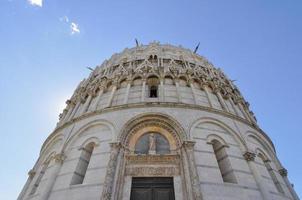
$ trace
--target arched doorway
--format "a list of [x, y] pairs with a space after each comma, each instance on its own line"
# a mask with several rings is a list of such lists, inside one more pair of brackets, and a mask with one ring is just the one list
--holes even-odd
[[148, 200], [156, 200], [165, 199], [178, 200], [201, 199], [198, 177], [194, 162], [193, 149], [194, 143], [186, 140], [186, 135], [180, 125], [169, 117], [161, 114], [150, 114], [148, 115], [138, 116], [131, 120], [125, 125], [119, 138], [121, 145], [121, 151], [120, 160], [117, 167], [115, 186], [117, 193], [116, 199], [131, 200], [141, 199]]

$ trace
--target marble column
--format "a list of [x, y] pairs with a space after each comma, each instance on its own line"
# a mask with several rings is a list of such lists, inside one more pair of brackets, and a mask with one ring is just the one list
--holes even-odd
[[69, 118], [72, 112], [75, 107], [76, 104], [72, 101], [68, 102], [70, 103], [66, 103], [68, 104], [67, 109], [68, 107], [68, 112], [67, 113], [62, 120], [62, 122], [67, 122], [65, 121], [69, 120]]
[[128, 82], [127, 85], [126, 91], [124, 99], [123, 104], [127, 104], [129, 96], [129, 95], [131, 84], [130, 80], [126, 81]]
[[90, 94], [89, 95], [84, 104], [80, 113], [82, 114], [86, 112], [91, 102], [93, 96]]
[[68, 118], [68, 121], [72, 119], [75, 115], [77, 113], [79, 106], [80, 108], [81, 102], [79, 99], [78, 101], [74, 107], [73, 108], [72, 112]]
[[222, 106], [222, 109], [228, 112], [230, 112], [228, 109], [228, 108], [220, 92], [217, 91], [215, 94], [217, 95], [219, 101], [221, 106]]
[[175, 79], [176, 93], [178, 101], [178, 102], [182, 102], [181, 95], [179, 87], [179, 80]]
[[162, 103], [164, 100], [164, 80], [162, 77], [160, 80], [159, 96], [159, 99]]
[[255, 161], [256, 154], [250, 151], [248, 151], [244, 153], [243, 156], [247, 162], [250, 168], [255, 179], [257, 185], [259, 189], [264, 200], [269, 200], [270, 198], [271, 200], [269, 191], [268, 191], [266, 186], [263, 182], [263, 180], [259, 172], [258, 171]]
[[96, 98], [96, 100], [94, 104], [95, 105], [93, 105], [91, 110], [93, 111], [97, 110], [97, 107], [99, 103], [100, 99], [103, 94], [104, 90], [103, 86], [101, 89], [100, 87], [99, 93]]
[[241, 102], [238, 102], [239, 109], [240, 109], [244, 116], [246, 120], [251, 121], [247, 113], [246, 113], [244, 108]]
[[284, 168], [280, 169], [279, 168], [279, 173], [282, 177], [287, 187], [290, 192], [290, 193], [294, 199], [295, 200], [299, 200], [299, 198], [297, 194], [293, 188], [293, 187], [289, 181], [287, 177], [287, 170]]
[[185, 141], [183, 144], [188, 160], [188, 165], [189, 165], [191, 181], [193, 196], [194, 200], [202, 200], [202, 197], [200, 189], [200, 184], [199, 177], [196, 166], [194, 154], [194, 148], [195, 142], [193, 141]]
[[211, 107], [213, 107], [213, 105], [211, 101], [209, 91], [207, 87], [208, 86], [203, 85], [205, 86], [202, 86], [202, 89], [205, 91], [207, 99], [208, 99], [209, 105]]
[[239, 114], [237, 109], [235, 103], [234, 103], [232, 98], [229, 98], [230, 103], [234, 111], [237, 116], [240, 116], [240, 114]]
[[191, 88], [194, 101], [195, 104], [197, 104], [197, 97], [196, 93], [195, 88], [192, 81], [190, 81], [190, 86]]
[[53, 159], [54, 159], [54, 163], [52, 167], [51, 166], [51, 170], [49, 173], [48, 177], [47, 177], [45, 185], [43, 191], [41, 191], [41, 200], [46, 200], [48, 199], [55, 182], [57, 176], [61, 168], [63, 162], [65, 158], [64, 154], [60, 153], [61, 154], [56, 154]]
[[181, 150], [182, 155], [183, 169], [184, 174], [183, 175], [184, 180], [183, 183], [186, 190], [186, 196], [185, 200], [193, 200], [193, 190], [191, 184], [191, 176], [190, 172], [189, 163], [186, 151], [183, 147]]
[[141, 101], [144, 102], [145, 100], [145, 99], [146, 93], [145, 95], [146, 89], [146, 79], [142, 79], [142, 88]]
[[112, 89], [111, 93], [109, 97], [108, 102], [106, 107], [110, 107], [111, 106], [114, 95], [117, 88], [117, 87], [115, 84]]
[[103, 200], [111, 200], [113, 189], [113, 187], [115, 176], [117, 166], [118, 154], [119, 156], [121, 146], [119, 142], [115, 142], [110, 144], [111, 148], [110, 160], [107, 166], [107, 171], [106, 173], [104, 185], [101, 198]]

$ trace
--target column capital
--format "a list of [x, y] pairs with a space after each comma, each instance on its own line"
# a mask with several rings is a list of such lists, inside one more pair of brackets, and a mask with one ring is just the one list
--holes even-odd
[[278, 170], [278, 171], [281, 176], [286, 177], [288, 173], [287, 169], [283, 168], [281, 169]]
[[250, 161], [254, 161], [256, 156], [256, 154], [250, 151], [246, 151], [243, 155], [243, 158], [244, 156], [245, 160]]
[[54, 155], [53, 159], [54, 159], [56, 163], [63, 163], [64, 159], [65, 161], [66, 156], [62, 153], [57, 153], [59, 154]]
[[111, 148], [117, 149], [121, 147], [121, 143], [119, 142], [111, 142], [110, 145]]
[[192, 149], [194, 148], [196, 142], [191, 140], [187, 140], [183, 142], [183, 145], [185, 148]]
[[36, 173], [34, 169], [30, 169], [32, 170], [29, 170], [28, 175], [31, 180], [35, 175]]

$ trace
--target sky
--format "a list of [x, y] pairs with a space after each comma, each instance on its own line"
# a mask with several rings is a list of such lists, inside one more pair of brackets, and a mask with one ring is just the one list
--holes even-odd
[[65, 102], [72, 94], [78, 83], [90, 73], [86, 67], [94, 67], [113, 54], [126, 48], [135, 46], [135, 37], [141, 44], [147, 44], [152, 41], [177, 45], [192, 49], [200, 42], [198, 53], [209, 59], [216, 67], [220, 67], [238, 86], [246, 100], [251, 104], [251, 108], [257, 117], [259, 126], [268, 134], [275, 145], [278, 157], [288, 172], [289, 180], [293, 183], [298, 194], [302, 197], [302, 158], [301, 153], [302, 139], [301, 135], [302, 113], [301, 103], [302, 93], [302, 56], [302, 1], [298, 0], [285, 1], [279, 0], [231, 0], [227, 1], [211, 0], [182, 1], [174, 0], [125, 0], [115, 1], [85, 0], [0, 0], [0, 7], [0, 126], [2, 161], [0, 167], [0, 200], [16, 199], [27, 179], [27, 172], [32, 168], [38, 157], [41, 146], [49, 134], [54, 130], [59, 115], [65, 107]]

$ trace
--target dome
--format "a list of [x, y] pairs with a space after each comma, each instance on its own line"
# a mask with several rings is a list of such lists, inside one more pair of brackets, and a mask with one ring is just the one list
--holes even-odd
[[273, 144], [269, 138], [259, 127], [253, 113], [249, 108], [249, 103], [245, 101], [239, 90], [220, 68], [215, 68], [207, 59], [185, 48], [153, 42], [147, 45], [140, 45], [114, 55], [93, 70], [90, 75], [79, 84], [63, 112], [55, 129], [46, 140], [42, 146], [39, 158], [30, 173], [27, 181], [18, 199], [102, 199], [133, 200], [146, 198], [174, 200], [221, 199], [299, 199], [287, 178], [287, 172], [278, 159]]
[[[256, 126], [256, 120], [253, 114], [249, 109], [249, 104], [245, 101], [237, 87], [226, 76], [221, 70], [216, 68], [205, 58], [194, 53], [190, 50], [170, 45], [162, 45], [156, 42], [129, 49], [125, 49], [122, 53], [115, 54], [108, 60], [104, 61], [102, 65], [95, 68], [87, 79], [84, 79], [78, 86], [70, 100], [67, 101], [68, 106], [60, 116], [60, 125], [67, 121], [86, 113], [105, 109], [111, 107], [142, 102], [179, 103], [212, 108], [225, 111], [247, 120]], [[151, 86], [156, 90], [153, 97], [151, 97]], [[144, 88], [135, 90], [140, 84]], [[137, 90], [143, 90], [139, 96]], [[167, 84], [167, 88], [162, 87]], [[210, 102], [209, 98], [214, 98]], [[78, 110], [72, 114], [72, 111]]]

